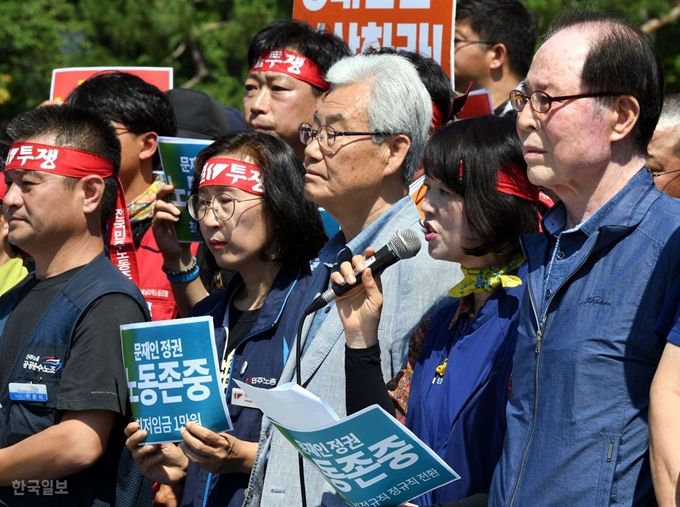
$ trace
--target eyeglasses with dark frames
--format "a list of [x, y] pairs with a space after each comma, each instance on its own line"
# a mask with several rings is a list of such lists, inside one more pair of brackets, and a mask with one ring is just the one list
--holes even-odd
[[497, 41], [481, 40], [471, 40], [456, 38], [453, 39], [454, 44], [460, 43], [475, 44], [482, 44], [493, 45], [497, 44]]
[[398, 134], [383, 132], [370, 132], [348, 131], [336, 131], [333, 127], [326, 125], [321, 125], [317, 130], [309, 123], [304, 122], [299, 124], [298, 131], [300, 140], [304, 145], [308, 145], [312, 140], [316, 138], [320, 145], [329, 148], [335, 144], [336, 137], [341, 136], [359, 136], [363, 135], [378, 136], [390, 136]]
[[209, 209], [212, 209], [214, 215], [217, 221], [228, 221], [233, 215], [235, 211], [235, 204], [241, 202], [245, 202], [263, 199], [263, 197], [258, 197], [247, 199], [234, 199], [228, 194], [222, 193], [217, 195], [212, 199], [208, 200], [197, 194], [192, 194], [187, 201], [187, 209], [192, 218], [197, 221], [203, 220], [206, 216]]
[[547, 113], [551, 108], [552, 103], [585, 98], [627, 95], [626, 93], [618, 92], [598, 92], [561, 96], [553, 97], [542, 91], [534, 91], [528, 96], [519, 90], [512, 90], [509, 95], [510, 104], [514, 110], [521, 114], [524, 109], [528, 101], [534, 111], [540, 113]]

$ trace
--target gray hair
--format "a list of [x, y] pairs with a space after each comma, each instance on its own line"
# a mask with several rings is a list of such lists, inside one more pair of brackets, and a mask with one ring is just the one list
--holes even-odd
[[658, 123], [661, 124], [676, 126], [680, 125], [680, 93], [668, 93], [664, 95], [663, 107]]
[[[675, 92], [671, 93], [667, 93], [664, 95], [663, 106], [660, 117], [655, 130], [672, 129], [677, 132], [680, 125], [680, 93]], [[680, 134], [678, 134], [673, 150], [673, 154], [677, 157], [680, 157]]]
[[[401, 171], [403, 183], [408, 186], [421, 160], [432, 120], [432, 101], [414, 66], [406, 59], [398, 55], [365, 55], [359, 54], [339, 61], [330, 68], [325, 79], [334, 87], [341, 85], [349, 85], [370, 82], [371, 93], [368, 103], [367, 117], [370, 130], [376, 132], [388, 132], [394, 134], [403, 134], [409, 137], [411, 145], [402, 165]], [[373, 143], [380, 144], [386, 140], [387, 136], [373, 136]]]

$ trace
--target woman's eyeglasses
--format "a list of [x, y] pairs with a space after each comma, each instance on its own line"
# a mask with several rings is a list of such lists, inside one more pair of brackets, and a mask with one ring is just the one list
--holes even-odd
[[263, 199], [263, 197], [256, 197], [248, 199], [234, 199], [228, 194], [222, 193], [217, 195], [212, 199], [208, 200], [197, 194], [191, 195], [187, 202], [187, 208], [192, 218], [197, 221], [203, 220], [211, 208], [217, 221], [228, 221], [233, 215], [235, 211], [235, 204], [239, 202], [245, 202]]

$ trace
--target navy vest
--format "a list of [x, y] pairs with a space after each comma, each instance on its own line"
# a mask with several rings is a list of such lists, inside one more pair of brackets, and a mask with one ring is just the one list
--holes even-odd
[[[72, 334], [83, 313], [96, 299], [107, 294], [118, 293], [128, 295], [138, 302], [148, 319], [147, 305], [136, 287], [120, 273], [107, 257], [102, 254], [85, 266], [66, 283], [22, 347], [12, 367], [8, 382], [0, 387], [0, 448], [8, 447], [59, 422], [60, 415], [57, 410], [57, 396], [62, 372], [69, 356]], [[47, 387], [47, 402], [18, 402], [9, 399], [9, 382], [43, 384]], [[21, 284], [0, 298], [0, 350], [4, 339], [6, 324], [20, 297], [25, 284]], [[78, 494], [71, 489], [75, 484], [69, 480], [69, 498]], [[22, 497], [12, 498], [21, 504]]]

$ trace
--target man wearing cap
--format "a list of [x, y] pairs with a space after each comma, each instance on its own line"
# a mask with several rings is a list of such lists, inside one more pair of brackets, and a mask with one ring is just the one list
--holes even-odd
[[213, 140], [232, 131], [228, 115], [223, 106], [212, 97], [206, 93], [196, 90], [184, 88], [177, 88], [164, 92], [173, 108], [177, 122], [177, 137], [196, 139]]
[[106, 506], [115, 504], [117, 469], [124, 443], [122, 429], [126, 421], [127, 384], [121, 355], [119, 325], [147, 320], [146, 303], [134, 285], [104, 256], [104, 226], [107, 222], [116, 233], [108, 249], [125, 266], [127, 237], [124, 200], [118, 178], [120, 147], [114, 128], [88, 111], [57, 105], [30, 110], [11, 121], [7, 130], [15, 142], [11, 145], [3, 177], [8, 186], [3, 205], [10, 242], [28, 253], [35, 261], [35, 272], [0, 299], [0, 505], [36, 507], [41, 505]]

